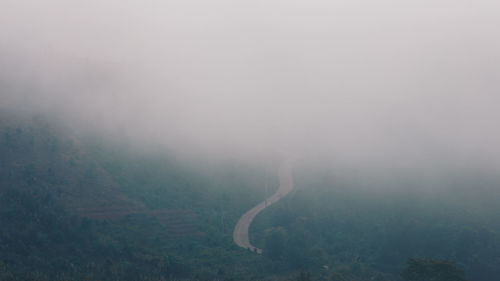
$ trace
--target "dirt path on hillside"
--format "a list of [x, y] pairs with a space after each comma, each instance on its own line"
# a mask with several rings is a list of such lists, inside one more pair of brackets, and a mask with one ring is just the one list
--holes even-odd
[[263, 250], [252, 246], [249, 240], [249, 228], [256, 215], [267, 207], [278, 201], [290, 192], [293, 188], [292, 166], [293, 160], [292, 158], [287, 158], [281, 165], [279, 169], [279, 187], [275, 194], [268, 198], [263, 202], [248, 211], [240, 218], [235, 227], [233, 235], [233, 240], [238, 246], [261, 254]]

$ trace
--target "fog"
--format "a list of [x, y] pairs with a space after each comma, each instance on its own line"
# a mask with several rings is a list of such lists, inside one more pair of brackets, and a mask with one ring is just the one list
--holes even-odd
[[498, 121], [500, 117], [500, 32], [499, 2], [485, 0], [443, 1], [370, 1], [366, 0], [348, 1], [222, 1], [181, 0], [153, 1], [116, 0], [56, 1], [1, 0], [0, 5], [0, 106], [3, 111], [45, 114], [58, 118], [70, 126], [116, 135], [140, 146], [160, 145], [176, 151], [202, 151], [215, 155], [231, 153], [242, 157], [257, 158], [284, 152], [379, 171], [427, 169], [441, 167], [498, 172], [500, 161]]

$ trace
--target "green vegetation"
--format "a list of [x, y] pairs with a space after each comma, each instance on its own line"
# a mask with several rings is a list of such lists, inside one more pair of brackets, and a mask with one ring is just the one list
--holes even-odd
[[496, 280], [500, 273], [500, 231], [498, 199], [500, 190], [496, 190], [495, 181], [476, 180], [470, 175], [461, 175], [462, 188], [444, 186], [430, 190], [417, 189], [418, 184], [409, 182], [401, 186], [415, 185], [411, 188], [401, 188], [382, 185], [376, 181], [363, 185], [349, 178], [325, 172], [307, 172], [303, 169], [295, 169], [296, 190], [287, 197], [258, 216], [251, 230], [251, 236], [256, 246], [264, 248], [264, 253], [284, 268], [304, 268], [314, 273], [315, 278], [324, 278], [328, 280], [398, 280], [408, 258], [428, 258], [453, 261], [464, 270], [470, 280]]
[[403, 278], [408, 281], [466, 281], [464, 275], [464, 271], [457, 268], [453, 263], [446, 261], [442, 261], [426, 259], [409, 259], [407, 262], [408, 266], [402, 273]]
[[127, 146], [108, 146], [76, 136], [40, 121], [0, 123], [0, 151], [1, 157], [0, 182], [0, 280], [139, 280], [188, 279], [208, 280], [230, 278], [263, 278], [267, 272], [257, 269], [266, 266], [261, 257], [238, 248], [232, 241], [232, 229], [240, 215], [265, 197], [265, 181], [269, 181], [264, 168], [232, 165], [218, 169], [209, 169], [201, 164], [197, 165], [165, 155], [156, 155], [129, 151]]
[[[86, 140], [66, 130], [58, 130], [43, 121], [20, 122], [3, 120], [0, 124], [0, 274], [0, 280], [329, 280], [333, 281], [432, 280], [457, 280], [494, 281], [500, 274], [500, 242], [497, 204], [500, 193], [495, 189], [497, 180], [463, 174], [451, 187], [424, 191], [414, 188], [380, 187], [382, 183], [372, 182], [367, 188], [349, 178], [325, 172], [311, 172], [299, 166], [294, 173], [296, 189], [286, 197], [260, 214], [252, 225], [251, 236], [253, 243], [264, 250], [262, 256], [239, 248], [232, 242], [232, 232], [238, 217], [266, 197], [266, 183], [275, 189], [278, 185], [276, 176], [265, 172], [274, 167], [249, 166], [226, 160], [216, 165], [197, 159], [178, 159], [167, 153], [134, 152], [129, 146]], [[414, 182], [399, 181], [398, 185], [419, 185]], [[488, 196], [477, 196], [477, 191]]]

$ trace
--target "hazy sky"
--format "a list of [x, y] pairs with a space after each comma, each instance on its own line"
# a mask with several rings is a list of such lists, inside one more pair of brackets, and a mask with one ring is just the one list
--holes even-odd
[[0, 0], [0, 97], [3, 110], [26, 109], [52, 113], [76, 126], [94, 127], [126, 135], [139, 143], [159, 142], [176, 149], [202, 149], [220, 153], [235, 151], [250, 155], [267, 154], [281, 149], [331, 157], [336, 161], [375, 167], [411, 167], [449, 161], [463, 167], [474, 166], [497, 170], [500, 163], [500, 109], [500, 2], [493, 0], [432, 0], [361, 0], [337, 1], [251, 0], [174, 0], [78, 0]]

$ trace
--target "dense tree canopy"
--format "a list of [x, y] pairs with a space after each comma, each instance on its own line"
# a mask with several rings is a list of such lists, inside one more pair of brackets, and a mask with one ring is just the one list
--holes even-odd
[[402, 277], [407, 281], [466, 281], [464, 271], [457, 268], [453, 262], [436, 260], [428, 259], [408, 259], [407, 263], [408, 265], [402, 273]]

